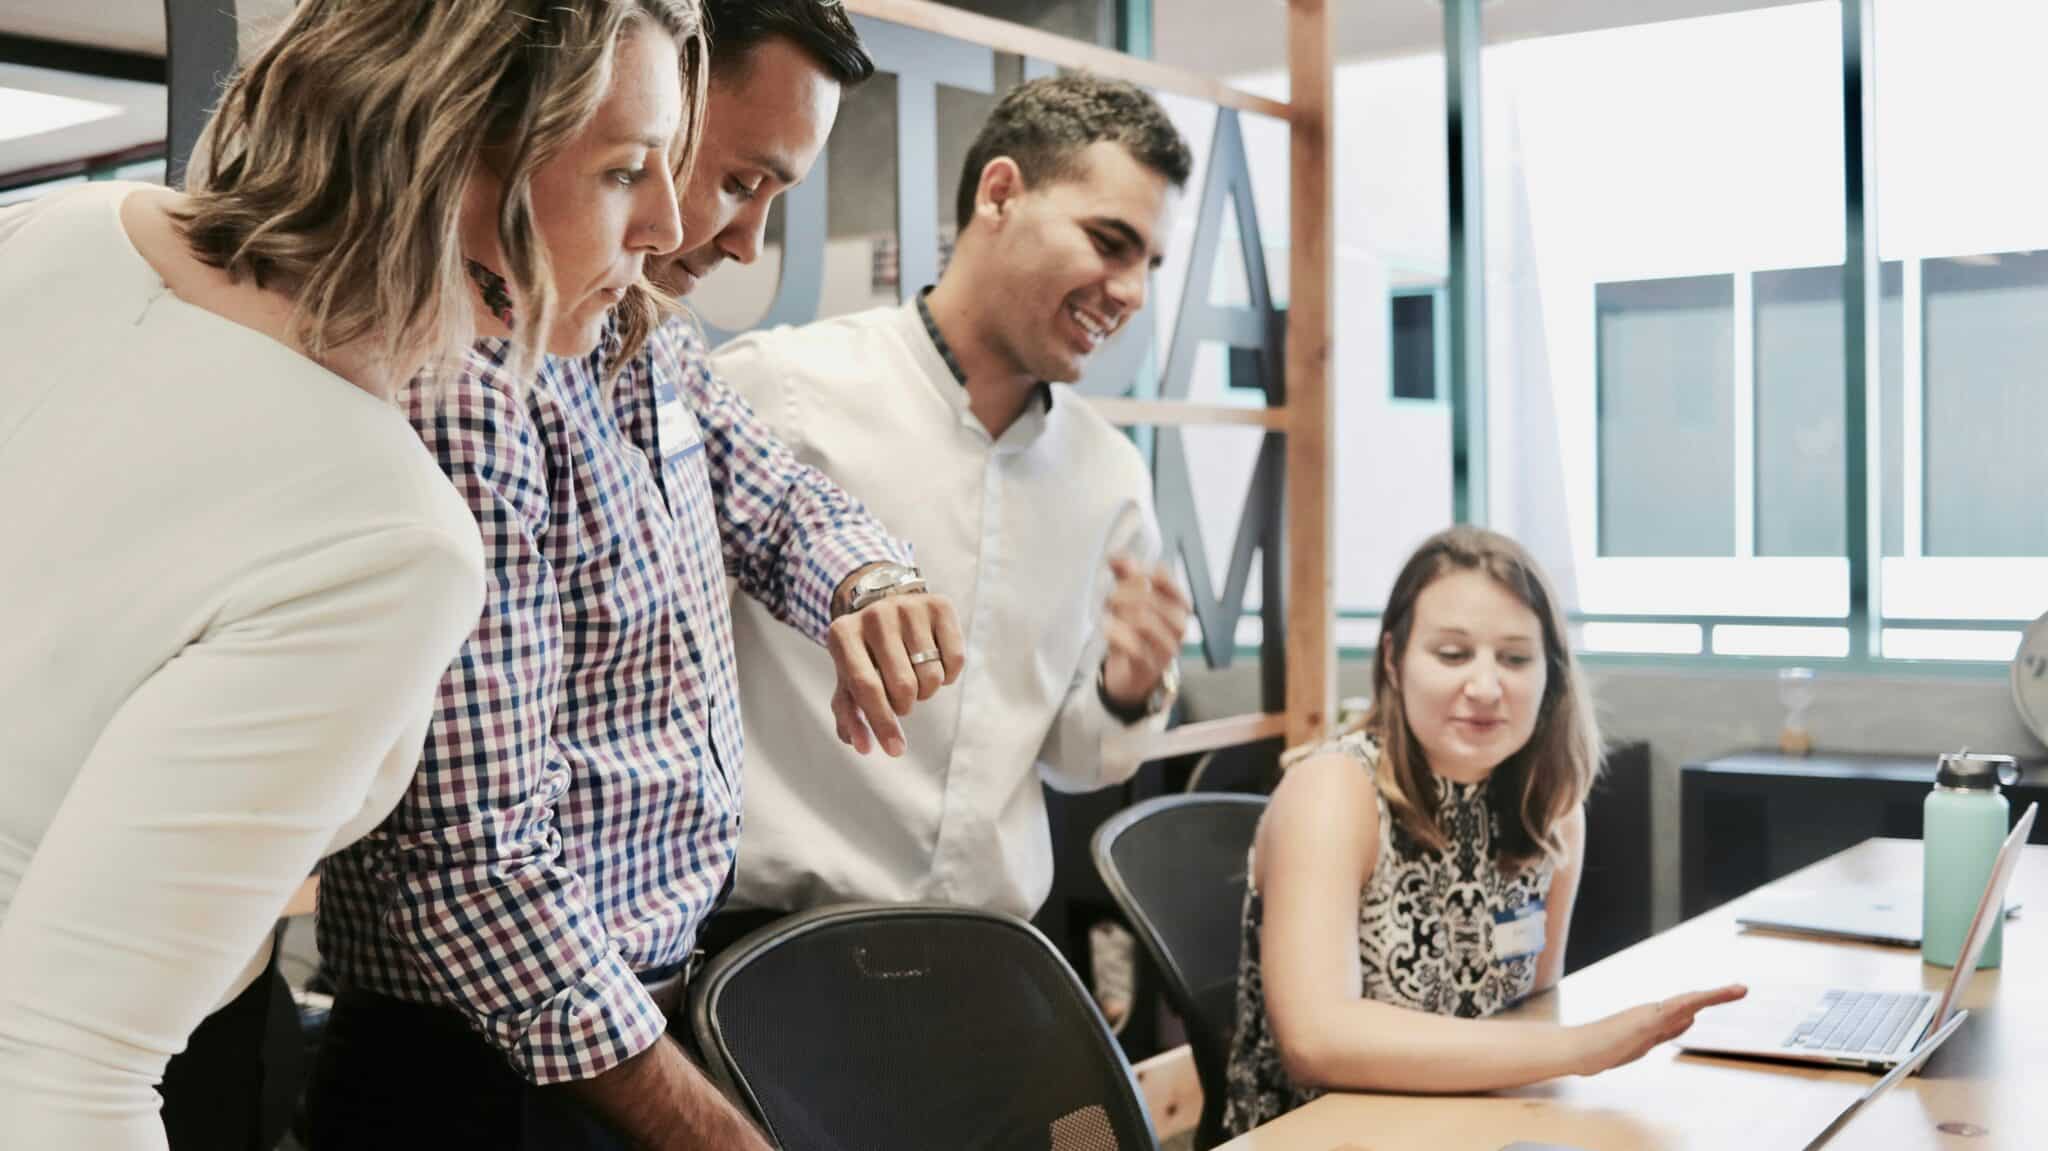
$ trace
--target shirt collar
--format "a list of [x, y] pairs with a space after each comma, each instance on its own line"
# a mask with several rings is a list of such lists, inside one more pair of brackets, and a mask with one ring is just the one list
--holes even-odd
[[[936, 323], [926, 299], [934, 287], [928, 286], [918, 292], [915, 299], [918, 314], [931, 341], [958, 384], [964, 387], [967, 381], [964, 369]], [[1050, 412], [1053, 398], [1050, 386], [1046, 381], [1039, 381], [1034, 392], [1045, 411]]]

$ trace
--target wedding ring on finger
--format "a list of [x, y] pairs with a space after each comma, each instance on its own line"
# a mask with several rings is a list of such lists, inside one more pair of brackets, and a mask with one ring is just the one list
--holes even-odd
[[940, 652], [935, 649], [931, 649], [910, 654], [909, 663], [914, 667], [927, 663], [938, 661], [941, 657]]

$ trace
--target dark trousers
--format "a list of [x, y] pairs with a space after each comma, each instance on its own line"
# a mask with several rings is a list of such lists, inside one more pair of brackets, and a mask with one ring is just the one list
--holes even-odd
[[308, 1086], [308, 1140], [310, 1151], [453, 1151], [474, 1148], [496, 1151], [628, 1151], [629, 1142], [558, 1087], [538, 1088], [514, 1071], [506, 1059], [451, 1010], [358, 991], [344, 991], [337, 996]]
[[303, 1047], [296, 1006], [273, 956], [270, 966], [236, 997], [204, 1020], [191, 1036], [184, 1050], [169, 1061], [159, 1091], [163, 1101], [161, 1114], [171, 1151], [269, 1151], [282, 1139], [303, 1077]]

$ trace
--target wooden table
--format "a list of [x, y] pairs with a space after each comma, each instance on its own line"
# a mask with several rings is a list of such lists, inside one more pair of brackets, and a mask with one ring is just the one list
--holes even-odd
[[[1520, 1140], [1601, 1151], [1763, 1151], [1801, 1147], [1876, 1078], [1872, 1074], [1683, 1054], [1668, 1044], [1630, 1065], [1588, 1078], [1572, 1078], [1486, 1096], [1330, 1095], [1225, 1145], [1230, 1151], [1494, 1151]], [[1833, 1140], [1832, 1148], [1970, 1151], [2048, 1147], [2048, 901], [2048, 847], [2028, 847], [2007, 898], [2026, 905], [2006, 926], [2002, 969], [1978, 971], [1964, 999], [1973, 1015], [1923, 1069], [1860, 1115]], [[1921, 964], [1917, 950], [1829, 942], [1739, 929], [1733, 919], [1758, 896], [1857, 887], [1919, 887], [1922, 849], [1916, 840], [1871, 839], [1569, 976], [1554, 990], [1516, 1008], [1509, 1016], [1579, 1023], [1680, 991], [1738, 980], [1758, 987], [1794, 985], [1943, 989], [1949, 971]], [[1939, 1126], [1983, 1128], [1983, 1134], [1950, 1134]]]

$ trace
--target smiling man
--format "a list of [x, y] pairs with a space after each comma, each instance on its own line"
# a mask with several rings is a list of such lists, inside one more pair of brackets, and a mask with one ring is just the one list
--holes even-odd
[[[957, 201], [959, 240], [939, 284], [902, 306], [740, 337], [714, 355], [714, 367], [803, 459], [834, 479], [913, 545], [928, 577], [953, 595], [966, 638], [966, 668], [954, 689], [901, 721], [908, 752], [902, 762], [855, 754], [869, 741], [859, 712], [840, 701], [829, 716], [794, 704], [832, 686], [832, 666], [748, 603], [734, 603], [750, 786], [733, 911], [711, 921], [707, 950], [777, 914], [845, 900], [945, 900], [1030, 915], [1047, 895], [1053, 871], [1041, 779], [1067, 791], [1098, 788], [1129, 776], [1143, 736], [1163, 727], [1188, 605], [1157, 559], [1159, 544], [1147, 469], [1135, 446], [1068, 389], [1092, 353], [1140, 311], [1191, 155], [1157, 103], [1137, 87], [1090, 76], [1070, 75], [1028, 82], [1003, 98], [969, 150]], [[943, 669], [933, 644], [912, 654], [920, 693], [937, 686]]]

